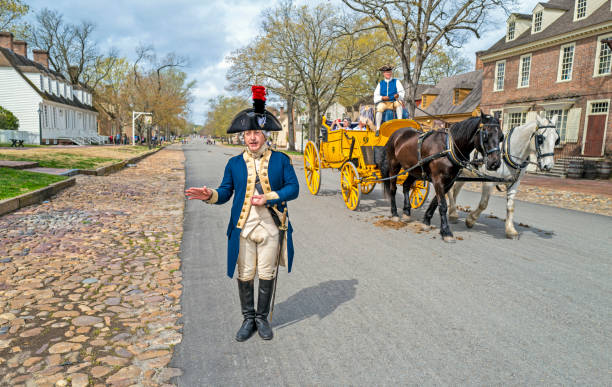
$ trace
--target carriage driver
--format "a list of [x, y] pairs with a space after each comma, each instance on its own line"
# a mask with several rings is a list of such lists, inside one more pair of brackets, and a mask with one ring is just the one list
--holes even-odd
[[[266, 144], [269, 131], [281, 131], [281, 125], [274, 115], [265, 109], [265, 89], [261, 86], [253, 86], [253, 108], [244, 110], [235, 116], [227, 132], [232, 133], [243, 133], [246, 147], [242, 154], [229, 158], [221, 184], [217, 189], [191, 187], [185, 191], [189, 199], [199, 199], [211, 204], [224, 204], [234, 195], [227, 235], [228, 239], [227, 276], [233, 277], [235, 267], [238, 266], [238, 286], [243, 322], [236, 335], [236, 341], [244, 341], [250, 338], [256, 330], [265, 341], [273, 338], [273, 333], [268, 321], [270, 308], [279, 261], [291, 271], [293, 255], [292, 228], [290, 223], [286, 223], [287, 229], [282, 227], [287, 201], [297, 198], [299, 187], [294, 169], [288, 156], [280, 152], [272, 151]], [[254, 278], [257, 271], [259, 281], [257, 311], [254, 306]]]
[[402, 118], [403, 108], [401, 101], [403, 100], [405, 92], [402, 83], [398, 80], [392, 77], [393, 66], [386, 65], [379, 68], [379, 71], [383, 72], [384, 79], [378, 84], [374, 92], [374, 102], [376, 106], [376, 115], [375, 119], [376, 123], [376, 135], [379, 134], [381, 123], [382, 125], [383, 112], [386, 110], [396, 109], [396, 118]]

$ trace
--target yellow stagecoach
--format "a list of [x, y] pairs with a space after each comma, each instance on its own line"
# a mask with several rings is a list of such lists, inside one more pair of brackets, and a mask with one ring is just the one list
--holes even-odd
[[[321, 170], [325, 168], [335, 168], [341, 171], [341, 188], [343, 200], [350, 210], [355, 210], [359, 205], [361, 194], [368, 194], [373, 190], [376, 184], [376, 180], [381, 178], [381, 174], [376, 164], [378, 156], [387, 142], [390, 135], [396, 130], [402, 127], [410, 127], [420, 130], [419, 123], [409, 119], [396, 119], [384, 122], [381, 126], [379, 137], [371, 130], [356, 130], [340, 129], [331, 131], [330, 124], [323, 115], [322, 121], [320, 149], [310, 140], [304, 148], [304, 168], [307, 184], [311, 194], [316, 195], [319, 191], [321, 183]], [[420, 208], [426, 200], [429, 190], [428, 181], [418, 180], [413, 184], [410, 193], [411, 208]], [[397, 178], [397, 185], [404, 184], [405, 174]]]

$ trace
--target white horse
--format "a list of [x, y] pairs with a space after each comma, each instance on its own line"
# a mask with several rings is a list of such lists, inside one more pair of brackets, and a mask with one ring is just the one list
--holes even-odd
[[[514, 207], [514, 198], [517, 192], [522, 177], [525, 173], [530, 157], [537, 159], [537, 166], [540, 170], [549, 171], [554, 167], [554, 146], [559, 143], [559, 135], [556, 129], [557, 116], [550, 120], [538, 115], [535, 120], [511, 129], [502, 143], [502, 157], [504, 161], [496, 171], [487, 171], [483, 165], [479, 169], [480, 173], [510, 181], [509, 183], [487, 182], [483, 183], [481, 198], [478, 208], [468, 214], [466, 224], [468, 228], [472, 228], [479, 216], [487, 207], [491, 191], [495, 185], [505, 185], [507, 194], [507, 213], [505, 223], [506, 238], [517, 239], [518, 235], [513, 223]], [[449, 202], [449, 220], [454, 223], [458, 220], [456, 201], [459, 193], [465, 182], [456, 182], [453, 188], [448, 192]], [[469, 173], [463, 172], [470, 177]]]

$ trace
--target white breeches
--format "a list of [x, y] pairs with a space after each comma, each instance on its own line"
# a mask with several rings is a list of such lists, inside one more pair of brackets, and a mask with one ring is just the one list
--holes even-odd
[[241, 235], [240, 239], [238, 261], [237, 260], [238, 272], [238, 279], [242, 281], [249, 281], [254, 279], [257, 270], [259, 279], [269, 280], [274, 278], [279, 244], [279, 238], [278, 233], [272, 235], [260, 224], [251, 231], [246, 238]]

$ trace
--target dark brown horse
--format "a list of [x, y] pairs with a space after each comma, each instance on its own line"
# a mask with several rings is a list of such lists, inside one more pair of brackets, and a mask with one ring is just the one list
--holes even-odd
[[[440, 232], [445, 242], [454, 242], [454, 238], [448, 224], [445, 195], [452, 186], [461, 169], [469, 162], [468, 156], [475, 149], [484, 155], [487, 169], [496, 170], [501, 162], [499, 145], [503, 138], [498, 118], [483, 114], [479, 117], [475, 117], [454, 124], [448, 129], [435, 131], [425, 134], [411, 128], [400, 128], [391, 135], [385, 147], [384, 155], [379, 165], [383, 178], [397, 175], [401, 169], [407, 170], [418, 164], [420, 160], [425, 160], [422, 167], [418, 166], [410, 171], [403, 185], [404, 199], [403, 220], [409, 220], [411, 207], [409, 197], [410, 188], [416, 179], [427, 179], [432, 181], [436, 194], [425, 213], [424, 224], [429, 225], [438, 204], [441, 221]], [[391, 213], [394, 219], [399, 220], [395, 199], [397, 178], [384, 181], [384, 191], [391, 201]]]

